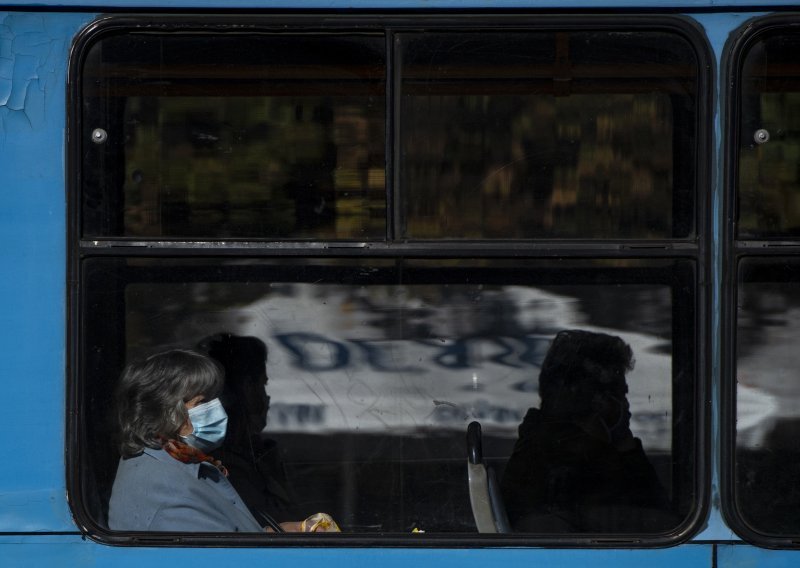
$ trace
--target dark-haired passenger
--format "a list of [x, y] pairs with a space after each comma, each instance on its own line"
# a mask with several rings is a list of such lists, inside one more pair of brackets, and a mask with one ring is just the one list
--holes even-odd
[[211, 453], [225, 464], [230, 473], [229, 479], [245, 502], [253, 515], [265, 525], [275, 525], [273, 520], [286, 521], [303, 516], [297, 507], [285, 474], [277, 443], [263, 435], [267, 422], [270, 399], [266, 391], [268, 379], [266, 369], [268, 350], [264, 342], [255, 337], [221, 333], [205, 339], [199, 346], [225, 369], [225, 387], [219, 396], [228, 416], [228, 432], [222, 445]]
[[556, 335], [542, 365], [539, 379], [540, 409], [530, 408], [519, 428], [519, 436], [502, 478], [501, 488], [508, 516], [514, 530], [522, 532], [657, 532], [674, 527], [674, 520], [666, 493], [639, 440], [631, 432], [626, 373], [634, 367], [631, 347], [617, 336], [578, 330], [566, 330]]

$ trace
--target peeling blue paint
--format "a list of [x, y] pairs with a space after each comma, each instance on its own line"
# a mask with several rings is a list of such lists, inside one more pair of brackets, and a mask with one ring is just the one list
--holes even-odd
[[[57, 91], [58, 82], [63, 83], [64, 76], [59, 73], [59, 67], [63, 68], [64, 62], [57, 60], [58, 55], [64, 54], [71, 37], [60, 34], [52, 34], [48, 28], [46, 15], [7, 13], [2, 17], [0, 27], [0, 132], [7, 135], [10, 127], [26, 127], [30, 129], [42, 128], [46, 121], [47, 93]], [[22, 113], [17, 117], [25, 120], [9, 120], [14, 113]]]

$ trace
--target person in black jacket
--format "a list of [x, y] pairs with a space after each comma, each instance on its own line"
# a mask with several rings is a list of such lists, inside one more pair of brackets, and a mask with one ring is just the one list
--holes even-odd
[[673, 527], [675, 522], [666, 493], [639, 440], [631, 432], [626, 373], [634, 367], [632, 349], [620, 337], [580, 330], [565, 330], [556, 335], [542, 365], [539, 381], [541, 409], [530, 408], [519, 428], [519, 436], [502, 478], [501, 488], [510, 523], [516, 532], [658, 532]]
[[229, 479], [246, 504], [252, 514], [265, 526], [275, 527], [275, 521], [289, 521], [299, 515], [304, 516], [297, 508], [284, 469], [279, 449], [275, 442], [262, 434], [266, 426], [270, 400], [266, 390], [268, 379], [266, 368], [268, 353], [267, 346], [259, 338], [221, 333], [207, 338], [201, 342], [201, 348], [224, 368], [226, 378], [224, 388], [219, 397], [228, 415], [227, 435], [221, 446], [212, 452], [213, 456], [222, 461], [230, 472]]

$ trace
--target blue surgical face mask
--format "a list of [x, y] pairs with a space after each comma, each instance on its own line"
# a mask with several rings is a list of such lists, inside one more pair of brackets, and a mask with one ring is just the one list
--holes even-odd
[[217, 398], [198, 405], [188, 410], [188, 415], [193, 427], [192, 433], [186, 436], [181, 436], [186, 443], [204, 452], [209, 452], [219, 447], [225, 439], [228, 417], [219, 399]]

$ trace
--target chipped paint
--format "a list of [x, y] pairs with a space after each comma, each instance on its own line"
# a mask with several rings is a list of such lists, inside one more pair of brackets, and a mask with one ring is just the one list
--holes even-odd
[[47, 15], [20, 13], [0, 13], [0, 133], [5, 138], [17, 128], [40, 129], [47, 123], [48, 96], [63, 96], [65, 57], [71, 37], [50, 29]]

